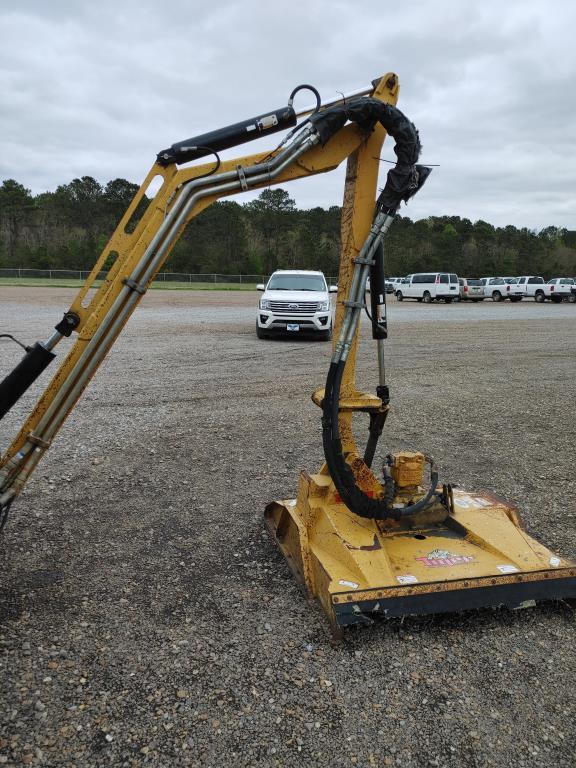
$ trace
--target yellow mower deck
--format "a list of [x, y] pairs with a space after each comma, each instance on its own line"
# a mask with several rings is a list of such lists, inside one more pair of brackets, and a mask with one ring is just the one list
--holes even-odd
[[516, 509], [488, 492], [470, 493], [454, 488], [454, 510], [444, 521], [410, 528], [393, 521], [377, 521], [359, 517], [349, 511], [339, 499], [327, 474], [301, 474], [298, 499], [270, 503], [265, 514], [268, 527], [298, 579], [309, 594], [320, 601], [336, 635], [346, 625], [371, 622], [371, 616], [392, 617], [447, 612], [501, 605], [514, 608], [542, 600], [576, 597], [576, 563], [559, 557], [532, 538], [523, 530]]

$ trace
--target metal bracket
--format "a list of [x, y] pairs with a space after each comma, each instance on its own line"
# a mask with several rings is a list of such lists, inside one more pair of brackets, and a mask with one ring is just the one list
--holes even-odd
[[342, 303], [347, 307], [358, 308], [362, 309], [367, 305], [363, 302], [356, 302], [346, 300]]
[[32, 432], [27, 435], [27, 441], [40, 448], [45, 449], [50, 448], [51, 443], [50, 441], [46, 441], [39, 437], [35, 435]]
[[375, 264], [374, 260], [368, 259], [366, 259], [358, 257], [353, 259], [353, 263], [357, 264], [361, 264], [365, 265], [372, 266]]
[[74, 329], [79, 325], [80, 321], [80, 317], [74, 312], [69, 311], [64, 314], [63, 318], [55, 327], [56, 331], [64, 336], [69, 337]]
[[122, 280], [122, 283], [128, 287], [141, 295], [145, 294], [147, 289], [137, 282], [131, 278], [126, 278]]
[[239, 180], [240, 181], [242, 190], [244, 191], [248, 189], [248, 184], [246, 180], [246, 176], [243, 167], [239, 164], [236, 168]]

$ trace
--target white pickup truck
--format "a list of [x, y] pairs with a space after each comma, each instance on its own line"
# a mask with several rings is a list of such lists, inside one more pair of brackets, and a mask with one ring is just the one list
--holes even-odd
[[[524, 291], [519, 287], [515, 281], [510, 278], [496, 277], [486, 277], [479, 279], [484, 287], [484, 294], [485, 298], [490, 298], [496, 302], [502, 301], [509, 298], [511, 302], [518, 302], [525, 296]], [[511, 282], [506, 281], [511, 280]]]
[[571, 297], [571, 289], [574, 284], [574, 280], [571, 278], [552, 278], [543, 286], [544, 292], [544, 298], [541, 298], [541, 294], [539, 294], [535, 297], [537, 301], [544, 301], [545, 299], [549, 299], [555, 303], [559, 303], [566, 299], [569, 300]]
[[[522, 276], [518, 278], [517, 283], [518, 287], [522, 289], [526, 298], [533, 298], [540, 302], [544, 300], [544, 288], [545, 282], [543, 278], [539, 276]], [[535, 298], [541, 294], [543, 298]]]
[[517, 285], [523, 289], [526, 297], [533, 298], [539, 303], [549, 300], [556, 303], [563, 301], [564, 299], [571, 300], [571, 290], [575, 283], [574, 278], [553, 278], [546, 282], [542, 277], [536, 276], [523, 276], [518, 278]]

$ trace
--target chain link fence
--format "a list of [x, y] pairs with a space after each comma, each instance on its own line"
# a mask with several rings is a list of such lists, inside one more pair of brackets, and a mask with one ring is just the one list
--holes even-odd
[[[161, 272], [155, 278], [156, 282], [192, 283], [235, 284], [255, 285], [259, 283], [265, 283], [269, 277], [261, 275], [253, 275], [235, 274], [237, 275], [211, 273], [207, 274], [193, 273], [181, 273]], [[83, 281], [90, 275], [90, 270], [64, 270], [17, 268], [0, 268], [0, 278], [27, 278], [57, 280], [79, 280]], [[336, 284], [338, 278], [332, 277], [327, 277], [328, 284]], [[104, 279], [106, 272], [100, 272], [97, 279]]]

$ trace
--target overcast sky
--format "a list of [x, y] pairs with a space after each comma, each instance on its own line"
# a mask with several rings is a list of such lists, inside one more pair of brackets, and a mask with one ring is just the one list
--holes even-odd
[[[569, 0], [501, 0], [386, 3], [382, 0], [293, 0], [287, 3], [235, 0], [151, 2], [147, 0], [5, 0], [0, 7], [0, 180], [13, 177], [37, 194], [87, 174], [104, 183], [119, 176], [140, 183], [160, 149], [180, 140], [284, 105], [293, 86], [303, 82], [315, 84], [325, 99], [368, 85], [372, 79], [391, 70], [398, 74], [401, 86], [399, 107], [417, 124], [424, 147], [422, 161], [438, 165], [420, 195], [402, 212], [416, 219], [432, 215], [453, 215], [532, 228], [554, 225], [576, 230], [576, 3]], [[285, 186], [300, 207], [341, 205], [343, 170]], [[385, 144], [383, 157], [393, 158], [392, 144]], [[304, 93], [295, 106], [305, 106], [311, 99]], [[261, 148], [250, 144], [239, 156]], [[381, 184], [388, 167], [382, 163]]]

